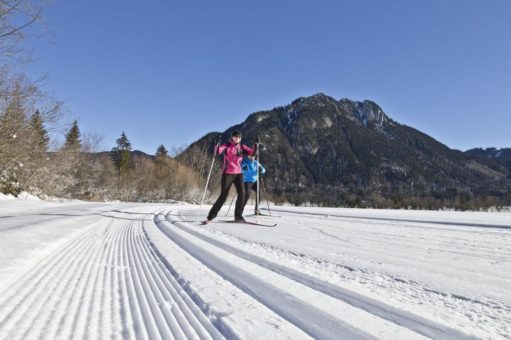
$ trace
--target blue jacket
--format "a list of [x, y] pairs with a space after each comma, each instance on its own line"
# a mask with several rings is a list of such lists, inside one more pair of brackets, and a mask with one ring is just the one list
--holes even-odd
[[[241, 167], [243, 172], [244, 182], [254, 183], [257, 182], [257, 167], [258, 161], [254, 160], [252, 162], [249, 158], [244, 158], [241, 164]], [[259, 173], [263, 174], [265, 173], [265, 169], [260, 163], [259, 165], [260, 169]]]

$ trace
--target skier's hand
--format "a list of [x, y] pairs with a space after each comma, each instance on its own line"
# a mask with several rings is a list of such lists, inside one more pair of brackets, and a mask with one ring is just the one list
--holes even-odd
[[260, 143], [260, 139], [259, 136], [255, 136], [257, 137], [254, 139], [254, 144], [259, 144]]

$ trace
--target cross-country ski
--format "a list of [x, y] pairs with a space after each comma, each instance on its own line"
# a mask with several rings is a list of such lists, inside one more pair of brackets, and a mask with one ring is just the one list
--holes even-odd
[[230, 223], [245, 224], [258, 226], [269, 227], [276, 227], [277, 225], [277, 223], [271, 224], [264, 223], [253, 221], [248, 220], [244, 219], [246, 220], [238, 220], [240, 221], [234, 220], [219, 220], [219, 222], [226, 223]]

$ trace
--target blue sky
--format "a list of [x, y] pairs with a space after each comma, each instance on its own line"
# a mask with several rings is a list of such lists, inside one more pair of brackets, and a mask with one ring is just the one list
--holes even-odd
[[65, 103], [67, 116], [78, 119], [82, 132], [95, 131], [104, 135], [104, 149], [111, 149], [123, 129], [135, 148], [153, 154], [160, 143], [169, 149], [191, 143], [211, 131], [221, 131], [244, 120], [250, 113], [287, 104], [298, 97], [322, 92], [338, 99], [373, 100], [393, 119], [421, 130], [451, 147], [464, 150], [474, 147], [511, 147], [511, 34], [511, 1], [406, 0], [300, 1], [292, 0], [224, 1], [70, 1], [56, 0], [45, 13], [45, 24], [48, 32], [40, 38], [31, 38], [26, 42], [36, 58], [27, 68], [31, 77], [47, 76], [44, 89]]

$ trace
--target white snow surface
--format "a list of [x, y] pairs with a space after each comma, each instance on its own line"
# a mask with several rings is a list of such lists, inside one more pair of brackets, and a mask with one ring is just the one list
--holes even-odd
[[254, 207], [246, 206], [247, 219], [277, 226], [272, 227], [227, 223], [226, 209], [222, 210], [215, 221], [205, 226], [199, 224], [207, 214], [209, 207], [174, 204], [55, 202], [1, 199], [0, 207], [0, 339], [239, 339], [418, 339], [423, 338], [446, 339], [475, 338], [509, 339], [511, 332], [511, 213], [423, 211], [287, 207], [273, 207], [270, 216], [249, 216]]

